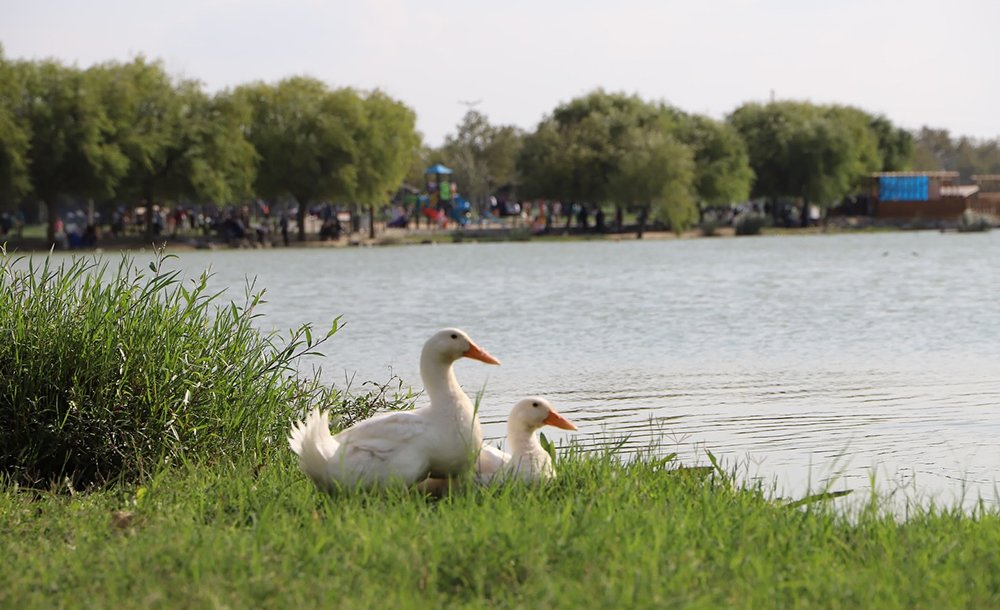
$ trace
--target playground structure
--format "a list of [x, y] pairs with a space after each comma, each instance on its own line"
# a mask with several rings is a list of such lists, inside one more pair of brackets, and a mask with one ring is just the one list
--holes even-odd
[[457, 186], [450, 178], [454, 171], [440, 163], [429, 167], [425, 171], [426, 183], [423, 192], [413, 189], [404, 196], [402, 213], [389, 222], [387, 226], [394, 227], [406, 227], [408, 219], [413, 219], [419, 226], [419, 218], [422, 216], [435, 225], [443, 228], [451, 221], [464, 228], [470, 221], [471, 213], [471, 203], [457, 193]]

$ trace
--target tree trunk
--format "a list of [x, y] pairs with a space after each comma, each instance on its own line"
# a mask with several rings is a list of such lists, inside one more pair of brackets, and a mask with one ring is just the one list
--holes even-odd
[[623, 207], [619, 204], [615, 203], [615, 224], [616, 232], [621, 232], [623, 229]]
[[809, 226], [809, 205], [807, 200], [803, 199], [802, 208], [800, 218], [800, 227], [804, 228]]
[[368, 206], [369, 218], [369, 239], [375, 239], [375, 224], [374, 205], [370, 203]]
[[154, 232], [153, 225], [153, 194], [151, 186], [145, 185], [143, 189], [143, 196], [145, 197], [146, 209], [146, 225], [145, 229], [147, 238], [151, 238]]
[[298, 241], [303, 242], [306, 240], [305, 225], [306, 203], [303, 199], [296, 197], [295, 199], [299, 202], [297, 213]]
[[649, 210], [648, 205], [642, 207], [639, 212], [638, 218], [637, 239], [642, 239], [645, 229]]
[[57, 217], [56, 212], [56, 208], [53, 197], [47, 196], [44, 199], [47, 215], [47, 230], [46, 232], [47, 240], [50, 246], [54, 245], [56, 242], [56, 232], [55, 230]]

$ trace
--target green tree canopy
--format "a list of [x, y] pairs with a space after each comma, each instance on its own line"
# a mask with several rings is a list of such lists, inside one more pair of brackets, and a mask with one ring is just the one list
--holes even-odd
[[31, 141], [30, 124], [18, 119], [23, 107], [23, 95], [25, 91], [24, 64], [9, 61], [4, 57], [2, 45], [0, 45], [0, 204], [12, 202], [30, 191], [31, 187], [28, 169], [28, 154]]
[[616, 204], [620, 217], [621, 206], [639, 207], [643, 218], [652, 210], [676, 229], [684, 226], [694, 209], [692, 193], [692, 152], [676, 137], [677, 127], [670, 109], [624, 94], [611, 94], [598, 90], [557, 107], [526, 140], [518, 163], [527, 194], [571, 201], [610, 202]]
[[252, 144], [244, 137], [243, 128], [250, 120], [250, 108], [229, 92], [223, 92], [210, 97], [197, 88], [183, 88], [180, 93], [184, 106], [180, 148], [183, 152], [174, 172], [175, 191], [196, 200], [221, 202], [234, 201], [252, 196], [259, 157]]
[[563, 138], [559, 127], [554, 120], [546, 120], [539, 124], [535, 131], [525, 136], [522, 147], [517, 159], [517, 167], [521, 180], [520, 194], [530, 198], [561, 198], [570, 191], [569, 180], [573, 172], [571, 155], [562, 145]]
[[391, 192], [400, 184], [415, 156], [419, 155], [421, 140], [415, 128], [416, 116], [410, 108], [379, 91], [375, 91], [363, 99], [364, 121], [356, 126], [355, 137], [359, 150], [355, 185], [353, 193], [355, 199], [368, 203], [372, 202], [383, 203]]
[[374, 207], [388, 202], [392, 191], [399, 186], [420, 149], [420, 137], [415, 128], [416, 116], [410, 108], [379, 91], [374, 91], [363, 99], [363, 121], [357, 125], [354, 136], [358, 152], [356, 159], [356, 177], [352, 194], [355, 200], [369, 205], [370, 222], [369, 226], [370, 236], [374, 238]]
[[885, 163], [878, 134], [872, 128], [872, 116], [857, 109], [843, 106], [822, 106], [800, 102], [783, 101], [764, 104], [752, 103], [741, 106], [730, 115], [729, 121], [741, 134], [747, 144], [751, 167], [757, 176], [752, 195], [775, 199], [784, 197], [795, 198], [824, 207], [836, 202], [856, 189], [865, 175], [883, 168]]
[[969, 180], [973, 174], [1000, 174], [1000, 138], [980, 140], [965, 137], [953, 138], [947, 130], [930, 128], [925, 126], [918, 131], [914, 137], [912, 165], [917, 169], [930, 171], [939, 170], [958, 171], [963, 179]]
[[116, 126], [101, 101], [93, 73], [69, 68], [53, 61], [25, 64], [25, 93], [18, 114], [24, 117], [31, 134], [29, 153], [29, 176], [34, 193], [45, 203], [48, 211], [48, 240], [55, 241], [56, 204], [61, 196], [94, 197], [107, 197], [112, 195], [128, 168], [129, 161], [116, 140]]
[[144, 199], [150, 205], [161, 199], [223, 202], [248, 195], [255, 170], [256, 154], [252, 146], [243, 136], [241, 128], [248, 118], [248, 112], [225, 93], [212, 99], [202, 91], [200, 84], [194, 81], [173, 82], [160, 63], [151, 63], [140, 57], [128, 63], [109, 63], [94, 67], [90, 71], [97, 84], [102, 103], [116, 127], [116, 141], [129, 161], [128, 170], [117, 190], [118, 196], [135, 200]]
[[483, 202], [497, 186], [519, 182], [517, 171], [517, 160], [523, 144], [524, 133], [516, 127], [492, 125], [484, 114], [470, 109], [463, 118], [454, 135], [448, 136], [441, 151], [441, 156], [454, 171], [454, 178], [460, 186], [474, 201]]
[[322, 81], [304, 77], [293, 77], [272, 85], [257, 83], [238, 88], [234, 95], [251, 109], [250, 120], [245, 126], [245, 134], [261, 157], [255, 187], [262, 196], [276, 198], [291, 195], [298, 204], [298, 232], [300, 241], [305, 239], [305, 216], [308, 205], [324, 200], [347, 200], [358, 192], [358, 166], [363, 153], [355, 137], [366, 116], [363, 100], [351, 89], [330, 90]]
[[612, 201], [626, 206], [641, 209], [638, 236], [642, 236], [648, 209], [675, 231], [680, 231], [697, 221], [698, 215], [693, 193], [694, 161], [691, 149], [676, 139], [667, 128], [658, 129], [634, 127], [625, 135], [624, 142], [627, 153], [620, 158], [618, 165], [609, 182], [608, 194]]
[[675, 111], [678, 125], [677, 136], [693, 151], [694, 171], [693, 186], [695, 195], [699, 201], [709, 205], [723, 205], [745, 200], [749, 196], [754, 177], [745, 143], [738, 131], [730, 125], [699, 115], [690, 115]]
[[914, 147], [914, 137], [909, 131], [895, 126], [885, 117], [881, 115], [875, 115], [870, 118], [869, 124], [878, 141], [878, 147], [881, 154], [882, 162], [881, 171], [899, 171], [908, 169], [911, 165]]

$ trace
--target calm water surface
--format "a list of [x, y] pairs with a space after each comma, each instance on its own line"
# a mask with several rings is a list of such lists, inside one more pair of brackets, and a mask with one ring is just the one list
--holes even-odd
[[581, 430], [571, 436], [551, 429], [548, 435], [592, 446], [627, 437], [626, 449], [638, 452], [654, 441], [692, 461], [709, 450], [796, 495], [834, 477], [837, 488], [866, 487], [873, 471], [885, 487], [913, 486], [926, 497], [955, 498], [965, 487], [995, 502], [1000, 459], [1000, 233], [961, 234], [907, 233], [615, 242], [465, 244], [365, 249], [309, 249], [183, 253], [175, 263], [193, 274], [211, 266], [216, 287], [230, 286], [233, 298], [240, 296], [248, 275], [268, 291], [263, 328], [287, 329], [307, 322], [326, 329], [337, 314], [348, 324], [325, 346], [324, 377], [338, 384], [354, 373], [357, 380], [387, 380], [392, 372], [419, 390], [418, 358], [422, 342], [438, 327], [459, 326], [504, 363], [498, 368], [467, 360], [456, 365], [459, 378], [469, 393], [487, 387], [481, 415], [489, 438], [503, 437], [506, 414], [517, 398], [534, 393], [548, 396]]

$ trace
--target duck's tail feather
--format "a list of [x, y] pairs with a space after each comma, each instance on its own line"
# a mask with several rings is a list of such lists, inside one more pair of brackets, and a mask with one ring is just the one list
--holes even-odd
[[339, 444], [330, 432], [329, 425], [329, 411], [315, 410], [308, 414], [304, 421], [293, 423], [289, 436], [289, 445], [292, 451], [299, 456], [299, 464], [304, 473], [318, 486], [324, 490], [329, 489], [331, 482], [328, 467], [330, 458], [335, 454]]

